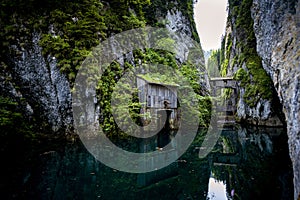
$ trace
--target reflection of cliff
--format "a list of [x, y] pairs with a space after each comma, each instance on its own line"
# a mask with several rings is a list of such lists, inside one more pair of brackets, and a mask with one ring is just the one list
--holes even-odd
[[253, 0], [252, 14], [254, 21], [254, 29], [257, 40], [257, 50], [262, 59], [263, 67], [271, 77], [279, 98], [283, 106], [283, 111], [287, 120], [287, 127], [289, 139], [289, 144], [290, 154], [294, 169], [294, 185], [295, 193], [294, 198], [300, 198], [300, 139], [299, 141], [300, 135], [299, 129], [300, 117], [299, 113], [300, 109], [299, 89], [300, 87], [300, 69], [299, 65], [300, 59], [300, 39], [299, 30], [300, 26], [299, 22], [300, 16], [300, 1], [296, 0], [284, 1], [286, 0], [275, 0], [271, 2], [259, 0]]
[[240, 119], [253, 124], [272, 126], [287, 125], [287, 132], [289, 139], [289, 148], [294, 170], [294, 179], [295, 199], [300, 198], [300, 160], [299, 124], [300, 120], [299, 115], [300, 106], [299, 93], [300, 78], [299, 58], [299, 31], [300, 1], [296, 0], [276, 0], [272, 1], [266, 0], [229, 0], [228, 13], [228, 17], [226, 33], [222, 43], [221, 52], [222, 76], [234, 76], [239, 82], [239, 98], [237, 110], [237, 115]]
[[[56, 199], [128, 199], [132, 200], [149, 199], [162, 199], [166, 200], [171, 199], [206, 199], [205, 193], [208, 189], [208, 183], [210, 171], [207, 159], [201, 160], [197, 160], [197, 153], [191, 148], [177, 162], [166, 168], [146, 174], [134, 174], [121, 172], [107, 167], [96, 161], [92, 155], [79, 143], [65, 145], [65, 148], [60, 148], [60, 150], [48, 151], [38, 156], [38, 163], [30, 163], [33, 165], [24, 176], [23, 190], [13, 194], [17, 197], [22, 197], [26, 199], [47, 199], [51, 198]], [[152, 183], [148, 183], [145, 187], [139, 184], [141, 175], [147, 176], [151, 178]]]
[[290, 199], [293, 197], [292, 184], [291, 160], [287, 157], [288, 153], [286, 142], [287, 140], [286, 135], [283, 129], [262, 129], [256, 129], [244, 128], [238, 127], [238, 134], [224, 131], [216, 148], [217, 152], [210, 154], [212, 171], [213, 176], [217, 179], [225, 182], [228, 195], [234, 188], [235, 196], [239, 199], [260, 199], [264, 198], [269, 199]]
[[[5, 173], [13, 173], [18, 171], [17, 178], [9, 175], [5, 182], [10, 192], [3, 195], [6, 200], [13, 196], [23, 199], [71, 199], [75, 198], [82, 199], [157, 199], [206, 199], [211, 171], [214, 178], [226, 182], [228, 195], [234, 189], [235, 195], [241, 199], [261, 199], [266, 194], [270, 195], [266, 199], [290, 199], [292, 194], [292, 186], [291, 163], [288, 157], [286, 138], [283, 130], [275, 129], [254, 129], [238, 128], [237, 131], [224, 130], [214, 150], [205, 159], [199, 159], [198, 150], [202, 143], [204, 134], [199, 133], [185, 154], [169, 167], [143, 175], [150, 180], [146, 185], [141, 185], [138, 178], [141, 175], [120, 172], [107, 167], [96, 161], [92, 155], [86, 151], [82, 144], [77, 142], [70, 144], [62, 142], [45, 147], [38, 153], [34, 152], [32, 159], [24, 162], [21, 152], [4, 165], [10, 170], [1, 170]], [[35, 145], [31, 145], [32, 149], [37, 149]], [[1, 178], [1, 185], [5, 184]], [[22, 171], [18, 168], [27, 169]]]

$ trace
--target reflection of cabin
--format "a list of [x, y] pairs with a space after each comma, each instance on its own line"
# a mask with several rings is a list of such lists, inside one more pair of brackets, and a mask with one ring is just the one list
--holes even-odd
[[177, 98], [177, 89], [179, 85], [172, 83], [168, 83], [162, 82], [157, 79], [150, 79], [143, 75], [139, 75], [137, 78], [137, 87], [139, 91], [139, 100], [142, 105], [141, 113], [144, 114], [143, 121], [145, 125], [151, 120], [151, 117], [155, 117], [161, 110], [167, 110], [171, 111], [170, 117], [169, 119], [170, 127], [174, 129], [178, 128], [178, 121]]

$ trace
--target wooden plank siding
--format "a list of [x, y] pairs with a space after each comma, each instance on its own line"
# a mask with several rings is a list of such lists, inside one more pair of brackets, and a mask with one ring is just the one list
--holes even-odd
[[159, 110], [166, 109], [164, 103], [165, 99], [166, 100], [170, 103], [167, 109], [171, 109], [173, 111], [172, 112], [170, 116], [170, 120], [171, 128], [172, 128], [176, 129], [178, 125], [178, 118], [177, 95], [177, 90], [178, 86], [174, 85], [163, 84], [155, 83], [146, 80], [138, 76], [137, 77], [137, 86], [139, 93], [138, 92], [139, 101], [142, 105], [141, 113], [143, 114], [149, 112], [147, 113], [151, 116], [155, 116]]

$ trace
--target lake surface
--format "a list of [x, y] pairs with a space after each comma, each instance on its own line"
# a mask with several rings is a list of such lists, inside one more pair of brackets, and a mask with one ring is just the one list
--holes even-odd
[[[292, 168], [288, 153], [286, 130], [278, 128], [244, 128], [237, 126], [233, 129], [224, 129], [212, 152], [202, 160], [198, 155], [206, 131], [200, 131], [184, 155], [167, 167], [150, 173], [138, 174], [121, 172], [110, 168], [97, 161], [85, 148], [80, 141], [68, 142], [43, 143], [35, 150], [35, 146], [25, 147], [19, 144], [19, 150], [7, 152], [4, 157], [4, 163], [1, 168], [1, 199], [119, 199], [171, 199], [214, 199], [218, 200], [227, 199], [240, 199], [244, 200], [263, 199], [293, 199]], [[31, 156], [26, 153], [27, 149], [31, 149]]]

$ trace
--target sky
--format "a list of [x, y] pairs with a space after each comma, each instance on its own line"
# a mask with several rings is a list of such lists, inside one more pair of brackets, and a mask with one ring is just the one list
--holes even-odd
[[198, 0], [194, 7], [195, 23], [196, 21], [197, 30], [200, 37], [201, 44], [203, 49], [207, 51], [211, 49], [216, 49], [220, 48], [221, 42], [221, 36], [224, 35], [225, 31], [227, 15], [226, 6], [227, 8], [227, 0]]
[[207, 196], [208, 194], [209, 199], [226, 200], [228, 199], [226, 195], [226, 184], [225, 184], [221, 181], [217, 181], [216, 179], [211, 177], [209, 180], [209, 185], [208, 192]]

